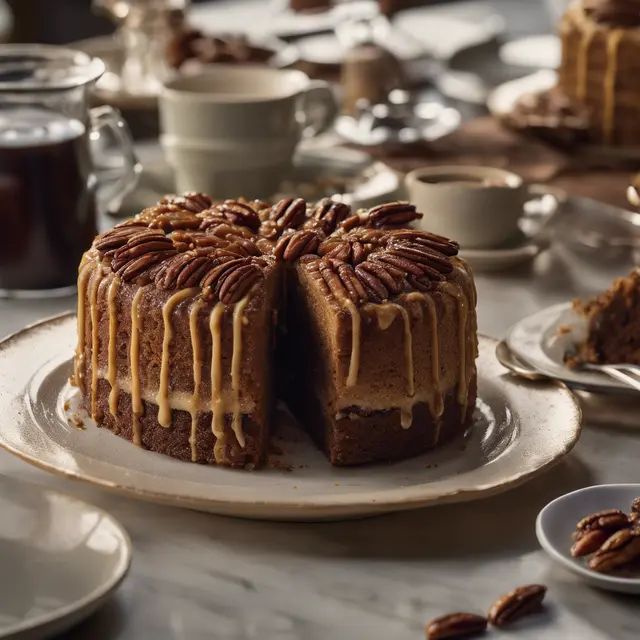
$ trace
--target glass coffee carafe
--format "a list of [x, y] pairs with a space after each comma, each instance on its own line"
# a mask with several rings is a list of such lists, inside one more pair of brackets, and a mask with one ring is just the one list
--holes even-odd
[[134, 153], [131, 135], [118, 111], [107, 106], [90, 109], [88, 103], [90, 86], [104, 73], [104, 63], [80, 52], [53, 46], [33, 45], [0, 45], [0, 229], [0, 296], [35, 296], [65, 294], [73, 291], [82, 254], [90, 245], [97, 230], [97, 208], [117, 208], [123, 196], [135, 186], [140, 169]]

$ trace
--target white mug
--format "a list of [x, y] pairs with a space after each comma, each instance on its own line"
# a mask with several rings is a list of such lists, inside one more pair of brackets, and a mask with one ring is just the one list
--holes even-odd
[[489, 248], [496, 247], [514, 238], [519, 230], [519, 223], [524, 214], [525, 204], [530, 200], [552, 195], [552, 191], [543, 185], [526, 185], [520, 175], [497, 168], [457, 165], [426, 167], [412, 171], [404, 178], [408, 198], [424, 216], [417, 223], [421, 228], [457, 241], [464, 248]]
[[317, 135], [330, 126], [338, 111], [337, 103], [332, 90], [327, 83], [310, 80], [303, 72], [292, 70], [278, 70], [258, 66], [216, 65], [198, 74], [180, 77], [166, 84], [160, 94], [161, 142], [168, 160], [175, 170], [177, 191], [204, 191], [218, 198], [265, 197], [274, 193], [290, 169], [295, 149], [302, 138]]

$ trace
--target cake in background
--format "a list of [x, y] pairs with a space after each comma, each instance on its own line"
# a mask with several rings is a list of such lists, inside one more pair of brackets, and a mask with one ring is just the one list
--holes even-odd
[[587, 107], [589, 111], [589, 136], [592, 143], [640, 148], [640, 14], [640, 0], [582, 0], [570, 5], [560, 21], [559, 30], [562, 47], [562, 57], [559, 73], [558, 87], [570, 98]]
[[616, 279], [608, 290], [599, 296], [585, 302], [578, 300], [574, 302], [574, 309], [587, 323], [587, 338], [577, 345], [575, 352], [567, 354], [566, 361], [569, 366], [578, 367], [583, 363], [600, 364], [618, 364], [623, 363], [640, 365], [640, 269], [635, 268], [628, 277]]
[[300, 198], [282, 200], [274, 205], [240, 200], [214, 204], [207, 195], [191, 193], [181, 197], [170, 196], [126, 222], [98, 236], [81, 261], [78, 280], [78, 335], [73, 382], [80, 389], [85, 409], [98, 424], [145, 448], [183, 460], [254, 469], [264, 463], [271, 429], [276, 379], [292, 410], [335, 465], [351, 465], [416, 456], [460, 434], [471, 424], [476, 400], [476, 296], [472, 273], [458, 254], [457, 243], [407, 226], [422, 216], [409, 203], [393, 202], [355, 213], [345, 204], [325, 199], [310, 207]]

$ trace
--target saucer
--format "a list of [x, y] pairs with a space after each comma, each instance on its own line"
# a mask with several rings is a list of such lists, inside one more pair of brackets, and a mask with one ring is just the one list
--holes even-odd
[[129, 569], [132, 549], [128, 535], [118, 522], [105, 512], [72, 497], [0, 475], [0, 556], [3, 562], [0, 577], [0, 639], [31, 640], [61, 633], [96, 611], [119, 585]]
[[552, 501], [539, 513], [536, 523], [536, 533], [538, 540], [543, 548], [551, 558], [593, 586], [603, 589], [630, 594], [640, 594], [640, 571], [637, 577], [625, 577], [594, 572], [587, 567], [584, 558], [573, 558], [570, 553], [572, 542], [572, 534], [575, 530], [577, 522], [589, 515], [607, 509], [620, 509], [628, 514], [632, 500], [640, 496], [640, 484], [612, 484], [587, 487], [564, 495]]
[[475, 271], [482, 271], [486, 272], [499, 271], [515, 267], [531, 261], [551, 245], [551, 240], [547, 234], [541, 234], [532, 237], [521, 231], [509, 243], [496, 248], [478, 249], [469, 249], [461, 247], [459, 255], [468, 262]]

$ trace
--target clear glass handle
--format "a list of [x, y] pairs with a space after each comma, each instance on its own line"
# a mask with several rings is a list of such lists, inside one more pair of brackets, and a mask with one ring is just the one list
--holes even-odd
[[131, 192], [137, 184], [142, 167], [138, 160], [134, 150], [134, 142], [128, 126], [119, 111], [109, 106], [101, 106], [90, 110], [91, 132], [90, 137], [96, 183], [96, 198], [101, 209], [109, 211], [116, 211], [120, 208], [123, 198]]

